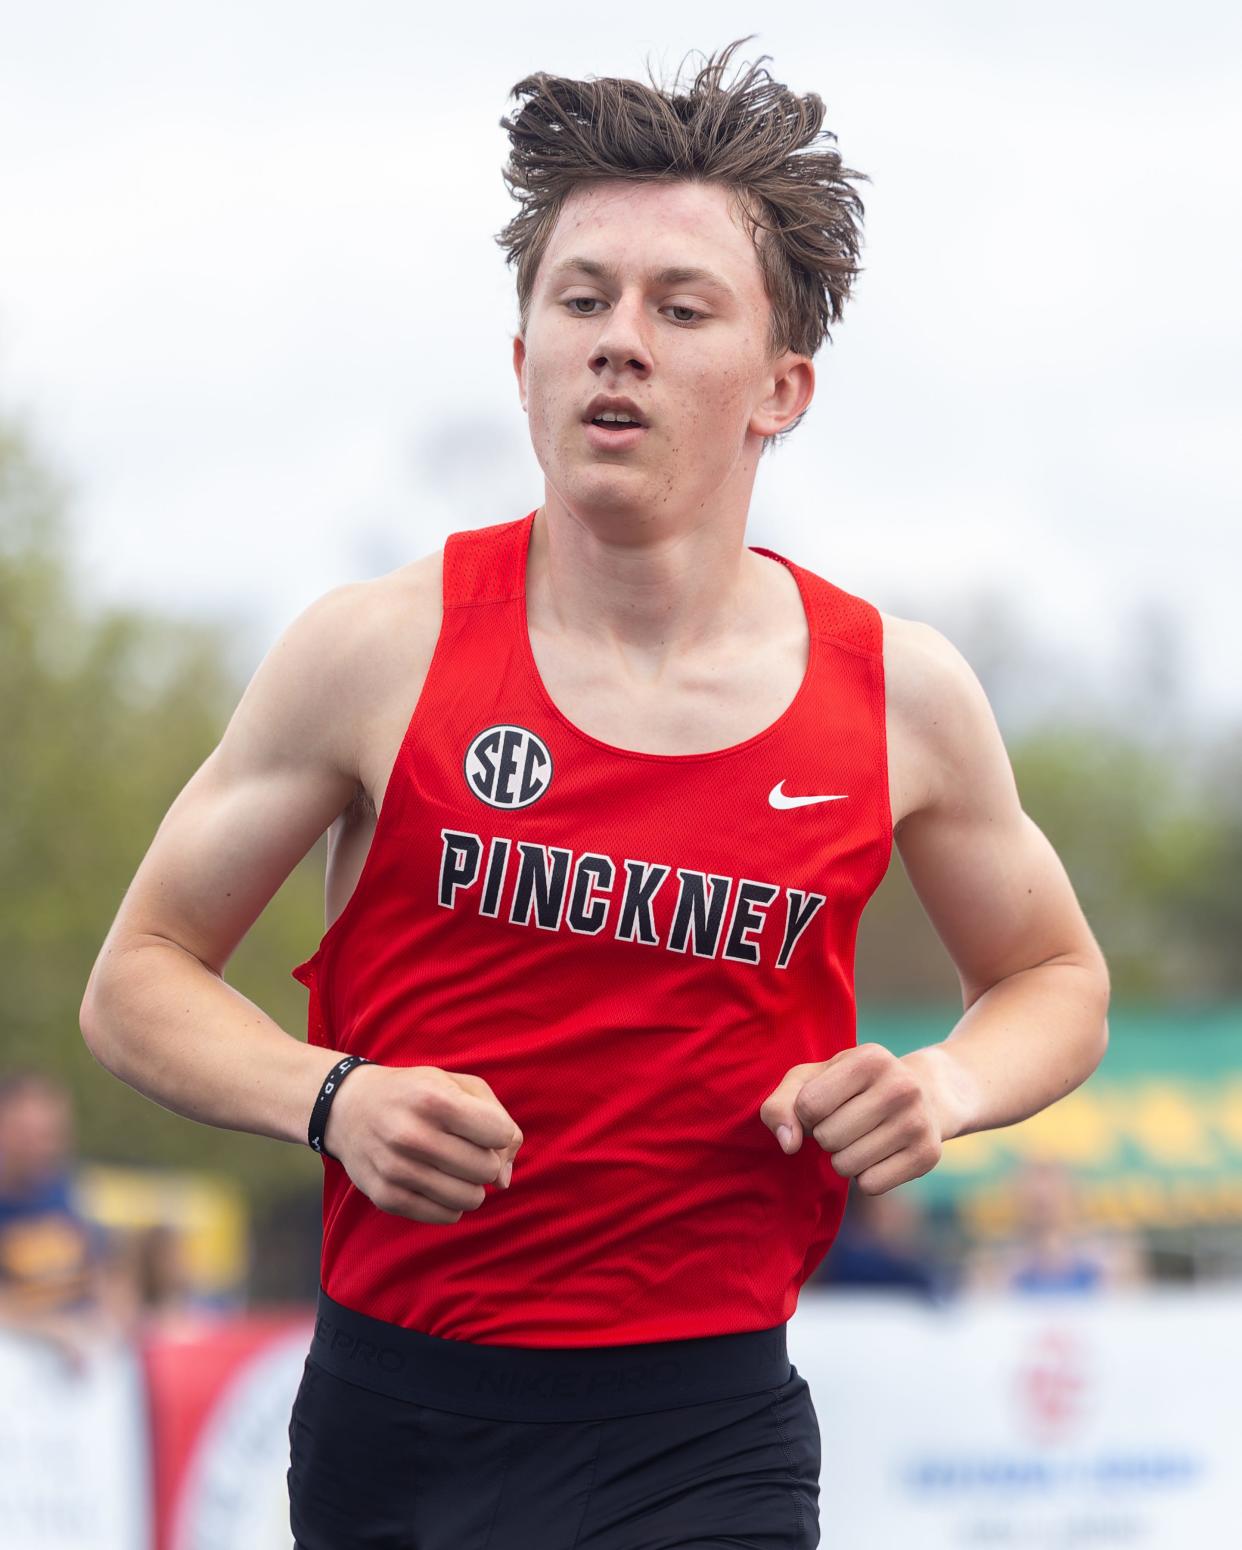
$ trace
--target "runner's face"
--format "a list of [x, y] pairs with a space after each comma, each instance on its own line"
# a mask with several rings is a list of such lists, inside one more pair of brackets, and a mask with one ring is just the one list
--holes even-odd
[[[806, 358], [787, 354], [774, 361], [767, 352], [770, 307], [752, 240], [732, 211], [730, 191], [718, 183], [609, 182], [580, 187], [567, 199], [548, 242], [532, 290], [526, 334], [514, 339], [514, 362], [535, 453], [551, 486], [570, 509], [654, 516], [662, 510], [702, 510], [734, 486], [745, 505], [763, 439], [801, 411], [813, 387], [813, 370]], [[591, 426], [587, 409], [597, 394], [631, 398], [648, 424], [641, 430], [618, 433]], [[790, 362], [797, 362], [792, 383], [780, 381]]]

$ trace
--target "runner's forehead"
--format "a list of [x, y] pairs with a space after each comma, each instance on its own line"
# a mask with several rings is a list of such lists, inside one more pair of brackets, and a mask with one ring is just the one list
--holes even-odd
[[[722, 274], [703, 266], [687, 264], [673, 264], [660, 267], [650, 266], [642, 273], [646, 283], [654, 285], [694, 284], [715, 290], [730, 298], [735, 297], [735, 291]], [[557, 261], [548, 268], [548, 282], [553, 283], [558, 279], [571, 277], [577, 273], [615, 284], [622, 278], [620, 268], [615, 264], [580, 255], [573, 255]]]

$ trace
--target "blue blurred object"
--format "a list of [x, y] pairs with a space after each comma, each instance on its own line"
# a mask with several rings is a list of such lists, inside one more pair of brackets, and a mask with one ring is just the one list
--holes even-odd
[[924, 1220], [920, 1207], [911, 1192], [898, 1189], [876, 1196], [865, 1195], [854, 1186], [851, 1190], [839, 1234], [813, 1281], [816, 1286], [857, 1287], [906, 1291], [933, 1300], [948, 1290], [942, 1269], [923, 1248]]
[[1080, 1253], [1065, 1265], [1053, 1266], [1034, 1260], [1015, 1269], [1012, 1273], [1008, 1284], [1013, 1291], [1035, 1293], [1052, 1293], [1090, 1291], [1102, 1286], [1104, 1281], [1104, 1267], [1095, 1257]]
[[25, 1181], [19, 1190], [0, 1189], [0, 1285], [24, 1310], [81, 1310], [93, 1304], [95, 1294], [91, 1272], [107, 1255], [109, 1244], [107, 1231], [84, 1216], [76, 1204], [71, 1170], [67, 1169]]

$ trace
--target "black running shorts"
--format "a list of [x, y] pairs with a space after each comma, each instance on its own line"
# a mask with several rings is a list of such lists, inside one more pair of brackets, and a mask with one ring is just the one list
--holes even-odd
[[445, 1340], [369, 1318], [336, 1303], [320, 1287], [316, 1326], [289, 1424], [290, 1464], [287, 1475], [294, 1550], [726, 1550], [814, 1550], [819, 1543], [820, 1433], [807, 1382], [787, 1360], [784, 1324], [763, 1331], [639, 1345], [539, 1349]]

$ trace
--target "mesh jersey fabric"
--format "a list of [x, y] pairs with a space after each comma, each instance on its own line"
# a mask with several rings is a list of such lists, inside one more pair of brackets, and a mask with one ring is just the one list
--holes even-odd
[[[885, 873], [891, 855], [881, 618], [874, 606], [768, 549], [754, 550], [788, 567], [797, 582], [811, 633], [808, 665], [794, 700], [770, 726], [742, 742], [699, 755], [654, 754], [614, 747], [578, 729], [553, 704], [534, 662], [527, 626], [524, 577], [535, 511], [521, 519], [451, 534], [444, 547], [442, 622], [434, 653], [396, 758], [357, 885], [312, 956], [291, 971], [307, 988], [309, 1041], [393, 1066], [429, 1065], [483, 1077], [524, 1134], [509, 1191], [494, 1188], [455, 1224], [421, 1223], [376, 1207], [335, 1159], [323, 1155], [321, 1285], [339, 1304], [446, 1339], [536, 1347], [623, 1344], [768, 1329], [793, 1315], [800, 1288], [827, 1254], [844, 1214], [848, 1185], [813, 1138], [787, 1157], [757, 1111], [793, 1064], [823, 1061], [856, 1042], [853, 953], [860, 913]], [[784, 809], [769, 800], [778, 784], [784, 794], [835, 798]]]

